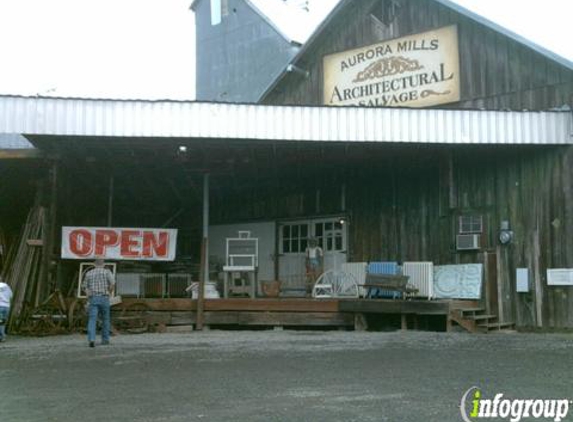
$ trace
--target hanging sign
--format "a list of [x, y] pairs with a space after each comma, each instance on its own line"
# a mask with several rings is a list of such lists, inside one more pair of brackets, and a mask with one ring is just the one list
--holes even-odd
[[423, 107], [459, 101], [460, 93], [459, 57], [457, 27], [453, 25], [447, 27], [386, 41], [381, 43], [330, 55], [323, 57], [324, 81], [324, 93], [323, 104], [333, 106], [351, 105], [358, 106], [387, 107]]
[[176, 252], [177, 230], [172, 229], [92, 227], [62, 227], [62, 236], [61, 257], [65, 259], [94, 259], [99, 257], [104, 259], [119, 260], [174, 261]]

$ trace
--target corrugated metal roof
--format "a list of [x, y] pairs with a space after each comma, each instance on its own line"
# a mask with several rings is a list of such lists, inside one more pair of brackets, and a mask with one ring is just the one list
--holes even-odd
[[19, 134], [13, 133], [0, 133], [0, 150], [5, 149], [33, 149], [35, 148], [26, 138]]
[[515, 112], [421, 109], [334, 107], [297, 107], [166, 101], [104, 100], [0, 96], [0, 132], [45, 135], [133, 137], [216, 138], [301, 141], [388, 142], [467, 144], [572, 144], [572, 114], [568, 112]]

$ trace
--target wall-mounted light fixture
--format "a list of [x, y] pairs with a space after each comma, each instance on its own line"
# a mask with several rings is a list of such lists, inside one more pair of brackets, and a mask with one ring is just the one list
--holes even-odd
[[299, 67], [293, 64], [289, 64], [286, 68], [286, 71], [290, 73], [295, 73], [307, 78], [310, 76], [310, 72]]
[[501, 222], [499, 236], [498, 235], [499, 240], [502, 245], [506, 245], [512, 242], [514, 234], [512, 230], [510, 230], [509, 221], [505, 220]]

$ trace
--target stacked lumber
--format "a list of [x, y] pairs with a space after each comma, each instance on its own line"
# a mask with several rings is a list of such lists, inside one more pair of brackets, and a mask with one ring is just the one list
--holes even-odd
[[25, 308], [29, 306], [35, 306], [44, 299], [43, 294], [47, 289], [39, 285], [42, 259], [42, 241], [45, 222], [46, 209], [40, 206], [36, 206], [31, 209], [18, 240], [14, 242], [3, 266], [3, 277], [6, 283], [11, 286], [14, 294], [12, 303], [10, 319], [8, 323], [8, 329], [13, 332], [18, 331], [20, 323], [20, 318]]

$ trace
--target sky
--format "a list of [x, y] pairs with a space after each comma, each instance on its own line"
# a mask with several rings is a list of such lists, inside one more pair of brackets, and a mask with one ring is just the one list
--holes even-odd
[[[98, 98], [191, 100], [195, 98], [194, 76], [195, 64], [194, 14], [189, 8], [192, 0], [0, 0], [0, 94]], [[568, 59], [573, 62], [573, 0], [454, 0], [459, 4]]]

